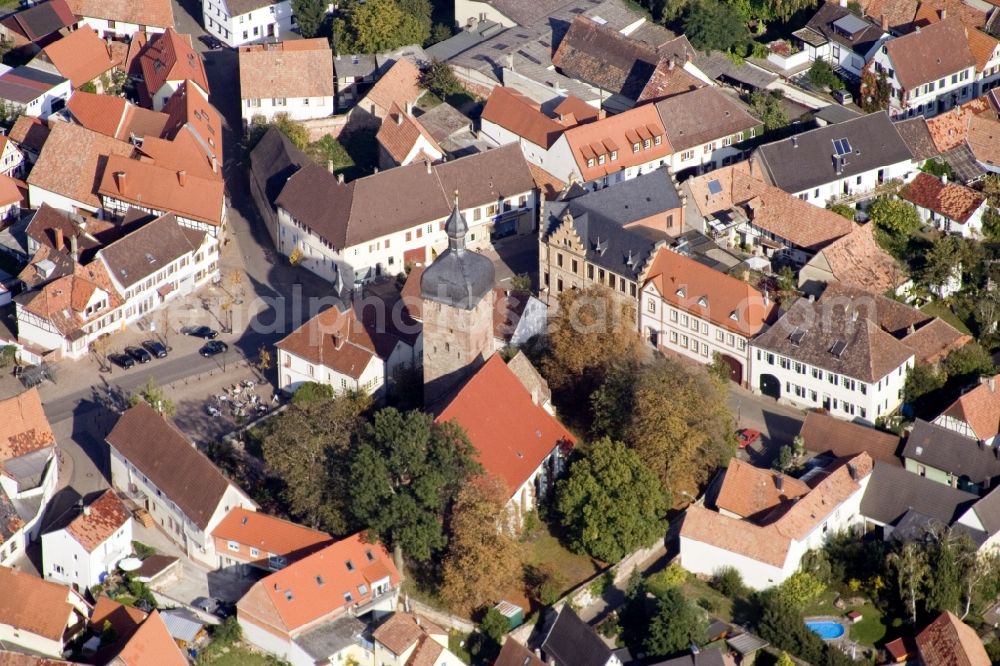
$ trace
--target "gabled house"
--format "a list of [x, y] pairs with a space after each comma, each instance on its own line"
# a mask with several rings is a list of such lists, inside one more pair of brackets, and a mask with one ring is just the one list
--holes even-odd
[[266, 40], [270, 41], [280, 39], [284, 34], [292, 31], [295, 26], [295, 20], [290, 0], [206, 0], [202, 5], [203, 25], [208, 32], [230, 47]]
[[872, 292], [835, 283], [828, 286], [819, 300], [801, 298], [793, 303], [775, 325], [751, 342], [752, 390], [807, 408], [822, 408], [836, 417], [870, 424], [894, 411], [901, 404], [903, 387], [908, 369], [917, 363], [935, 363], [946, 353], [970, 340], [949, 325], [908, 306]]
[[26, 117], [34, 117], [44, 119], [63, 108], [73, 91], [73, 87], [69, 79], [59, 74], [54, 67], [35, 64], [35, 66], [21, 66], [4, 71], [0, 76], [0, 99], [13, 109], [18, 110]]
[[673, 178], [667, 169], [658, 169], [627, 181], [590, 192], [576, 186], [545, 206], [544, 228], [539, 239], [540, 291], [551, 306], [563, 291], [594, 285], [602, 285], [634, 302], [638, 300], [643, 276], [657, 248], [665, 245], [684, 230], [684, 203]]
[[555, 177], [565, 182], [591, 183], [594, 188], [621, 182], [668, 164], [674, 150], [666, 137], [666, 131], [655, 104], [645, 104], [620, 113], [567, 129], [553, 143], [541, 166]]
[[[32, 166], [36, 163], [42, 148], [50, 133], [48, 125], [37, 117], [29, 115], [22, 115], [16, 119], [8, 134], [9, 138], [14, 141], [25, 154], [28, 164]], [[68, 81], [64, 80], [67, 85], [66, 94], [67, 98], [72, 91], [68, 86]]]
[[539, 104], [514, 89], [498, 85], [492, 91], [483, 109], [480, 122], [480, 131], [483, 136], [498, 145], [514, 143], [519, 145], [527, 161], [537, 166], [542, 166], [550, 148], [567, 128], [577, 124], [577, 119], [551, 117], [543, 112]]
[[311, 164], [312, 160], [292, 144], [290, 140], [277, 128], [272, 127], [266, 131], [249, 155], [249, 189], [256, 208], [262, 219], [273, 244], [277, 246], [279, 229], [277, 200], [285, 184], [293, 174], [305, 165]]
[[750, 340], [764, 331], [777, 318], [777, 305], [758, 289], [740, 279], [715, 270], [668, 248], [660, 248], [644, 272], [644, 283], [638, 309], [640, 332], [653, 348], [668, 350], [704, 364], [714, 363], [717, 358], [727, 366], [731, 380], [745, 386], [750, 380]]
[[909, 181], [916, 172], [911, 153], [886, 113], [878, 112], [811, 130], [792, 137], [760, 146], [754, 153], [752, 158], [768, 182], [783, 190], [819, 207], [826, 207], [828, 203], [843, 199], [870, 198], [878, 186], [893, 180]]
[[592, 628], [583, 621], [568, 604], [557, 611], [557, 616], [550, 620], [551, 624], [546, 633], [541, 646], [541, 651], [548, 664], [572, 664], [576, 666], [623, 666], [620, 658], [600, 639]]
[[748, 112], [745, 106], [734, 96], [717, 87], [711, 86], [668, 97], [655, 104], [673, 152], [668, 162], [678, 177], [708, 172], [743, 159], [749, 141], [762, 131], [762, 123]]
[[15, 221], [19, 218], [22, 206], [26, 207], [19, 182], [4, 174], [0, 174], [0, 221], [4, 222]]
[[[499, 354], [493, 354], [439, 411], [435, 420], [439, 423], [454, 422], [465, 430], [486, 475], [498, 478], [504, 482], [510, 494], [507, 506], [514, 524], [520, 526], [524, 516], [552, 491], [555, 481], [564, 469], [566, 459], [576, 439], [543, 404], [541, 392], [528, 388]], [[506, 396], [502, 403], [494, 399], [497, 394]]]
[[319, 313], [276, 344], [280, 389], [291, 393], [307, 381], [329, 385], [335, 393], [359, 390], [383, 399], [402, 369], [418, 367], [421, 357], [420, 325], [409, 317], [403, 309], [384, 306], [392, 312], [371, 313], [363, 305], [351, 305], [342, 310], [336, 306]]
[[538, 656], [509, 636], [504, 642], [499, 653], [494, 662], [493, 666], [545, 666], [545, 662]]
[[67, 0], [71, 10], [79, 18], [78, 29], [87, 26], [98, 32], [102, 38], [128, 38], [138, 33], [160, 33], [174, 26], [173, 6], [169, 0], [144, 0], [140, 3], [129, 0]]
[[189, 662], [169, 632], [160, 612], [154, 609], [130, 636], [116, 655], [108, 662], [108, 666], [184, 666]]
[[904, 36], [886, 41], [874, 53], [866, 66], [877, 76], [883, 76], [890, 87], [888, 113], [891, 118], [911, 117], [915, 115], [933, 116], [960, 104], [976, 95], [976, 60], [969, 46], [966, 28], [958, 18], [947, 18]]
[[52, 41], [70, 32], [78, 20], [65, 0], [51, 0], [21, 9], [0, 19], [0, 36], [4, 37], [16, 50], [32, 45], [33, 49], [42, 48]]
[[32, 388], [18, 395], [0, 401], [0, 469], [0, 565], [8, 566], [25, 555], [25, 548], [38, 537], [44, 512], [55, 491], [58, 475], [58, 458], [56, 454], [56, 440], [43, 409], [37, 389]]
[[332, 540], [329, 534], [259, 512], [252, 511], [242, 508], [233, 508], [212, 531], [220, 569], [233, 570], [241, 574], [247, 573], [251, 567], [266, 571], [278, 571], [295, 562], [330, 544]]
[[169, 538], [179, 544], [188, 556], [209, 566], [216, 566], [218, 561], [211, 533], [231, 509], [241, 507], [255, 511], [256, 505], [243, 491], [226, 479], [210, 460], [173, 424], [143, 401], [122, 414], [106, 439], [110, 449], [112, 486], [123, 496], [130, 498], [144, 508]]
[[706, 502], [721, 514], [730, 518], [766, 521], [769, 514], [782, 512], [811, 491], [811, 487], [804, 481], [788, 476], [777, 470], [760, 468], [735, 457], [721, 474], [721, 479], [711, 485], [706, 495]]
[[[774, 476], [764, 482], [782, 486], [771, 493], [769, 506], [746, 518], [737, 518], [698, 504], [692, 504], [686, 509], [680, 532], [680, 563], [685, 569], [698, 574], [713, 575], [724, 567], [735, 567], [749, 587], [759, 590], [780, 584], [798, 570], [802, 556], [809, 550], [821, 547], [828, 537], [863, 524], [860, 505], [871, 477], [872, 459], [863, 453], [849, 459], [833, 461], [826, 469], [826, 475], [806, 493], [793, 502], [785, 493], [783, 477]], [[770, 472], [761, 470], [761, 474], [771, 476]]]
[[270, 121], [276, 114], [286, 114], [290, 119], [303, 120], [331, 116], [334, 112], [334, 88], [333, 55], [328, 41], [324, 38], [315, 38], [239, 47], [240, 102], [242, 118], [247, 125], [256, 115]]
[[57, 658], [62, 657], [67, 643], [83, 631], [90, 613], [89, 606], [80, 594], [68, 587], [4, 566], [0, 566], [0, 588], [5, 591], [0, 597], [0, 641], [6, 646], [13, 646], [32, 653]]
[[169, 99], [186, 81], [198, 86], [203, 94], [207, 96], [210, 91], [207, 76], [201, 55], [194, 49], [191, 35], [180, 35], [170, 26], [165, 32], [151, 36], [145, 46], [138, 55], [139, 65], [142, 75], [142, 85], [139, 91], [147, 104], [157, 111], [162, 111]]
[[820, 59], [828, 61], [835, 69], [841, 68], [855, 77], [860, 77], [866, 63], [884, 39], [888, 37], [888, 27], [864, 17], [858, 17], [843, 3], [827, 2], [820, 5], [817, 11], [803, 28], [793, 33], [794, 38], [808, 55], [808, 61]]
[[379, 167], [385, 169], [406, 165], [416, 162], [438, 162], [445, 157], [444, 150], [424, 128], [420, 120], [414, 117], [411, 110], [405, 110], [394, 104], [385, 120], [381, 125], [376, 136], [378, 147]]
[[518, 146], [510, 145], [439, 164], [418, 163], [387, 170], [346, 183], [315, 164], [307, 164], [289, 176], [276, 199], [278, 228], [275, 233], [278, 252], [339, 287], [338, 289], [385, 274], [399, 274], [407, 264], [421, 264], [446, 247], [444, 224], [452, 209], [456, 190], [469, 227], [466, 240], [470, 248], [489, 248], [493, 237], [532, 233], [536, 224], [534, 180]]
[[684, 63], [679, 63], [674, 57], [661, 57], [638, 98], [637, 103], [656, 102], [664, 99], [696, 90], [713, 84], [704, 80], [705, 76], [700, 77], [688, 72]]
[[955, 432], [988, 446], [993, 446], [1000, 431], [1000, 393], [996, 389], [996, 381], [994, 376], [981, 381], [979, 385], [966, 391], [933, 420], [934, 424]]
[[917, 418], [909, 434], [902, 454], [907, 470], [940, 483], [978, 494], [984, 494], [996, 485], [1000, 472], [1000, 459], [997, 455], [997, 447], [972, 440], [968, 437], [955, 431]]
[[817, 455], [829, 454], [837, 458], [852, 457], [862, 452], [866, 453], [877, 463], [898, 467], [902, 467], [901, 452], [901, 439], [898, 435], [862, 425], [845, 421], [817, 411], [808, 411], [799, 433], [803, 440], [805, 449]]
[[969, 47], [975, 60], [976, 86], [973, 96], [977, 97], [1000, 85], [1000, 40], [983, 30], [967, 27], [966, 31]]
[[5, 135], [0, 138], [0, 175], [5, 176], [9, 178], [21, 178], [25, 165], [25, 158], [24, 154], [16, 144]]
[[827, 284], [836, 282], [859, 288], [867, 289], [876, 293], [902, 295], [911, 281], [897, 260], [880, 247], [873, 236], [873, 224], [854, 224], [850, 232], [820, 249], [798, 270], [798, 288], [811, 296], [819, 296]]
[[114, 572], [119, 561], [132, 553], [132, 520], [131, 513], [113, 489], [107, 489], [80, 507], [71, 507], [50, 526], [42, 537], [43, 574], [46, 579], [69, 585], [78, 591], [87, 590], [101, 583], [110, 573]]
[[991, 661], [977, 632], [952, 613], [947, 610], [920, 632], [916, 638], [919, 663], [926, 666], [948, 663], [959, 663], [971, 666], [987, 666]]
[[359, 96], [362, 89], [375, 81], [379, 73], [378, 65], [374, 54], [335, 54], [333, 61], [336, 95], [336, 108], [342, 109], [351, 107]]
[[986, 197], [981, 193], [959, 183], [949, 182], [947, 176], [936, 177], [930, 174], [921, 172], [898, 193], [900, 197], [914, 205], [923, 222], [945, 233], [952, 233], [968, 238], [978, 239], [982, 237], [982, 216], [988, 208]]
[[35, 58], [54, 67], [60, 76], [69, 79], [74, 90], [91, 84], [96, 92], [103, 92], [111, 83], [112, 72], [121, 66], [122, 62], [117, 53], [90, 27], [81, 27], [49, 45]]
[[332, 663], [353, 657], [361, 663], [371, 663], [374, 647], [366, 636], [364, 620], [385, 614], [395, 609], [402, 578], [387, 550], [377, 542], [368, 543], [362, 532], [333, 543], [255, 583], [237, 604], [237, 616], [245, 639], [252, 644], [297, 666]]
[[394, 62], [357, 103], [351, 111], [351, 121], [365, 125], [377, 126], [388, 116], [394, 104], [404, 109], [417, 103], [425, 91], [419, 84], [421, 71], [407, 58], [401, 58]]
[[136, 143], [150, 135], [158, 137], [163, 133], [170, 118], [165, 114], [140, 107], [121, 97], [76, 91], [67, 105], [66, 109], [71, 120], [82, 127], [119, 140]]
[[464, 663], [448, 649], [449, 633], [426, 618], [406, 612], [395, 612], [372, 631], [375, 663], [386, 666], [407, 666], [419, 664], [433, 664], [433, 666], [460, 666]]

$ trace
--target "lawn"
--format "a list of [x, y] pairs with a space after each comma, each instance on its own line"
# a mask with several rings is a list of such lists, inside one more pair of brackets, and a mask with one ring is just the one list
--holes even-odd
[[544, 565], [557, 572], [561, 578], [564, 593], [574, 588], [584, 581], [592, 577], [601, 570], [600, 564], [588, 556], [576, 554], [566, 549], [543, 523], [539, 523], [538, 527], [524, 537], [527, 551], [525, 563], [529, 565], [536, 566]]
[[718, 618], [726, 622], [731, 622], [733, 618], [733, 601], [708, 585], [708, 583], [690, 575], [681, 588], [684, 596], [714, 617]]
[[943, 303], [939, 301], [934, 301], [924, 305], [919, 309], [924, 313], [938, 317], [950, 324], [962, 333], [971, 335], [971, 333], [966, 325]]
[[843, 618], [849, 611], [859, 611], [864, 619], [849, 627], [851, 639], [863, 645], [872, 647], [884, 638], [886, 631], [881, 611], [872, 604], [851, 605], [839, 610], [833, 603], [837, 595], [834, 590], [828, 590], [804, 610], [805, 617], [827, 615]]
[[200, 655], [197, 663], [201, 666], [277, 666], [283, 662], [272, 656], [252, 651], [241, 645], [235, 645], [217, 652], [210, 649]]

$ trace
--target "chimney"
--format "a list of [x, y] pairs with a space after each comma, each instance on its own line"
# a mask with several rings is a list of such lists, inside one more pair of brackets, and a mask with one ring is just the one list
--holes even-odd
[[416, 615], [414, 615], [415, 622], [418, 627], [422, 626], [421, 625], [421, 620], [420, 616]]
[[915, 31], [916, 33], [920, 33], [921, 31], [921, 27], [920, 25], [916, 25], [915, 27]]
[[852, 480], [857, 481], [858, 479], [858, 471], [854, 463], [848, 463], [847, 466], [850, 476]]
[[56, 250], [62, 252], [64, 249], [64, 236], [62, 228], [57, 228], [53, 231], [55, 232], [55, 237], [54, 241]]
[[777, 490], [781, 491], [783, 488], [783, 475], [779, 473], [774, 476], [774, 482]]
[[341, 174], [337, 174], [337, 183], [339, 184], [343, 184], [344, 182], [344, 177], [343, 173], [339, 173]]
[[342, 348], [344, 341], [343, 335], [339, 332], [333, 333], [333, 339], [335, 347], [338, 350]]
[[402, 113], [397, 113], [396, 116], [396, 124], [397, 126], [401, 126], [403, 122], [403, 117]]
[[330, 174], [334, 174], [334, 161], [330, 158], [327, 162], [327, 169]]
[[375, 174], [379, 173], [379, 169], [380, 170], [378, 166], [374, 166], [376, 167], [373, 167], [373, 174]]
[[508, 53], [507, 56], [507, 67], [512, 71], [514, 71], [514, 57], [513, 53]]
[[798, 141], [797, 136], [793, 136], [792, 138], [791, 136], [791, 141], [793, 148], [797, 148], [798, 146]]
[[126, 173], [123, 171], [119, 171], [114, 173], [115, 178], [119, 194], [126, 195]]
[[70, 251], [72, 260], [75, 262], [78, 260], [78, 237], [75, 235], [70, 235]]
[[942, 8], [938, 10], [939, 16], [941, 21], [944, 21], [947, 17], [947, 12], [946, 8]]
[[178, 170], [177, 173], [178, 184], [183, 188], [186, 184], [186, 170]]
[[433, 173], [432, 169], [432, 165], [430, 161], [428, 160], [429, 161], [425, 161], [427, 174], [429, 174], [429, 175]]
[[942, 173], [940, 177], [941, 183], [946, 185], [948, 182], [948, 177], [946, 173]]
[[406, 101], [405, 104], [405, 111], [407, 116], [412, 116], [413, 114], [414, 104], [410, 101]]
[[669, 58], [667, 65], [668, 67], [668, 71], [673, 71], [675, 67], [675, 62], [673, 58]]
[[82, 512], [84, 516], [89, 517], [91, 514], [91, 507], [88, 505], [83, 507], [83, 512]]
[[987, 381], [989, 388], [989, 389], [991, 393], [995, 393], [995, 378], [994, 376], [990, 376]]

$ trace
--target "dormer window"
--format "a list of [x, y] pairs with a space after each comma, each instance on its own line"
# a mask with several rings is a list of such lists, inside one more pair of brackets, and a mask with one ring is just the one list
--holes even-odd
[[739, 321], [739, 316], [737, 311], [734, 311], [730, 313], [730, 319], [734, 321]]
[[633, 153], [638, 153], [640, 149], [640, 145], [638, 142], [634, 143], [632, 147], [633, 149]]
[[708, 305], [708, 300], [706, 296], [703, 296], [698, 299], [698, 302], [699, 306], [703, 307], [707, 307]]
[[681, 287], [676, 290], [675, 294], [683, 299], [686, 295], [686, 291], [684, 287]]
[[587, 167], [590, 168], [594, 167], [595, 163], [594, 159], [592, 158], [588, 158], [587, 163]]
[[610, 157], [611, 161], [616, 161], [617, 159], [617, 150], [613, 150], [612, 152], [611, 150]]
[[598, 164], [600, 165], [604, 165], [606, 160], [606, 156], [601, 154], [598, 158]]
[[349, 560], [345, 562], [345, 565], [348, 571], [352, 571], [354, 570], [354, 566], [352, 562], [352, 561]]
[[660, 135], [656, 135], [654, 138], [654, 145], [658, 146], [661, 145], [662, 141], [662, 137]]
[[649, 139], [645, 139], [643, 143], [643, 148], [648, 150], [651, 146], [651, 140]]

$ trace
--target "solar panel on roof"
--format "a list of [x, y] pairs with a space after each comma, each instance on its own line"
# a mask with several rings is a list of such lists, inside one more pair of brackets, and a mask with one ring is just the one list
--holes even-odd
[[722, 187], [720, 181], [716, 179], [713, 179], [708, 182], [708, 187], [710, 194], [715, 195], [722, 193]]
[[793, 345], [798, 346], [804, 338], [806, 331], [797, 327], [796, 327], [790, 335], [789, 338]]
[[831, 354], [839, 358], [842, 356], [847, 347], [847, 343], [841, 340], [836, 340], [831, 349]]
[[834, 150], [836, 156], [840, 157], [851, 153], [851, 147], [849, 141], [845, 137], [840, 139], [833, 140]]

